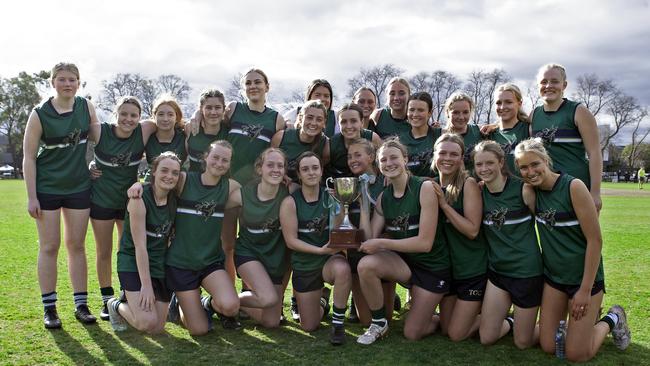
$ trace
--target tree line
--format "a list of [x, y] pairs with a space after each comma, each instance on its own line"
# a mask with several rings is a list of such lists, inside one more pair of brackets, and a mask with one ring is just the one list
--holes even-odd
[[[347, 81], [348, 90], [346, 94], [348, 101], [359, 87], [366, 86], [374, 91], [378, 99], [378, 108], [386, 101], [385, 91], [390, 79], [394, 77], [403, 77], [409, 81], [412, 92], [427, 91], [433, 98], [433, 120], [445, 121], [444, 108], [445, 100], [455, 91], [462, 90], [471, 96], [475, 103], [475, 113], [471, 122], [477, 124], [494, 123], [496, 119], [494, 108], [494, 92], [499, 85], [513, 79], [509, 73], [502, 69], [476, 69], [463, 78], [446, 70], [421, 71], [407, 77], [406, 71], [390, 63], [361, 69]], [[642, 160], [650, 164], [650, 156], [644, 152], [650, 150], [645, 142], [650, 132], [650, 128], [641, 123], [649, 113], [647, 107], [641, 104], [636, 97], [628, 94], [611, 79], [604, 79], [593, 73], [579, 75], [576, 79], [572, 98], [581, 102], [597, 117], [607, 115], [611, 121], [609, 130], [601, 134], [601, 151], [610, 148], [611, 142], [624, 127], [632, 130], [631, 143], [627, 145], [620, 157], [628, 167], [637, 167]], [[32, 108], [40, 102], [48, 87], [50, 72], [42, 71], [37, 73], [20, 72], [18, 76], [9, 78], [0, 77], [0, 135], [6, 136], [7, 141], [6, 152], [11, 154], [15, 166], [20, 167], [22, 162], [22, 139], [27, 119]], [[194, 108], [187, 101], [192, 89], [187, 81], [174, 74], [165, 74], [150, 78], [138, 73], [119, 73], [101, 83], [101, 89], [96, 99], [89, 95], [100, 110], [111, 112], [119, 97], [126, 95], [136, 96], [143, 102], [143, 117], [151, 116], [154, 100], [162, 93], [173, 95], [188, 113]], [[234, 74], [224, 91], [227, 100], [244, 101], [239, 82], [242, 74]], [[528, 85], [519, 85], [530, 108], [540, 104], [540, 98], [535, 84], [532, 80]], [[302, 91], [294, 90], [284, 97], [285, 103], [300, 103], [305, 99]]]

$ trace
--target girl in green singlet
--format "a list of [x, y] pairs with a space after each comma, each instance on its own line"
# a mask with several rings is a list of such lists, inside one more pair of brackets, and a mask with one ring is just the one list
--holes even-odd
[[77, 318], [86, 324], [97, 321], [89, 312], [87, 305], [87, 269], [85, 242], [90, 206], [90, 179], [85, 157], [87, 140], [96, 141], [99, 131], [99, 124], [93, 104], [84, 98], [76, 95], [80, 83], [78, 67], [70, 63], [58, 63], [51, 71], [51, 84], [57, 93], [39, 105], [31, 112], [25, 130], [23, 146], [23, 168], [28, 200], [27, 207], [30, 216], [35, 219], [39, 237], [39, 243], [37, 271], [44, 312], [44, 326], [49, 329], [62, 327], [56, 308], [57, 258], [61, 241], [60, 223], [62, 215], [70, 280], [73, 291]]
[[107, 304], [111, 323], [115, 331], [126, 330], [126, 322], [138, 330], [153, 334], [159, 334], [164, 330], [171, 293], [168, 291], [164, 276], [165, 272], [165, 255], [169, 242], [169, 237], [174, 220], [176, 207], [175, 189], [179, 179], [181, 168], [181, 161], [172, 151], [160, 153], [152, 162], [151, 185], [145, 187], [141, 198], [134, 198], [129, 200], [125, 217], [125, 226], [117, 257], [117, 269], [121, 287], [125, 291], [126, 302], [112, 297]]
[[203, 160], [204, 154], [212, 142], [226, 139], [229, 129], [229, 125], [224, 119], [225, 98], [222, 92], [216, 89], [207, 89], [202, 91], [199, 100], [198, 119], [202, 122], [198, 125], [198, 133], [192, 135], [189, 124], [185, 127], [185, 132], [187, 136], [185, 144], [189, 155], [189, 171], [203, 172]]
[[478, 184], [474, 178], [468, 176], [463, 164], [464, 148], [462, 137], [456, 134], [444, 133], [434, 144], [434, 165], [439, 174], [439, 180], [433, 184], [438, 200], [439, 208], [445, 219], [444, 231], [449, 247], [453, 279], [450, 292], [442, 301], [440, 307], [440, 319], [442, 332], [447, 334], [453, 342], [467, 339], [479, 329], [479, 314], [487, 279], [487, 259], [488, 247], [480, 230], [482, 213], [481, 193]]
[[603, 243], [598, 218], [598, 213], [590, 192], [582, 181], [564, 173], [557, 173], [552, 170], [552, 162], [540, 138], [524, 140], [515, 148], [515, 160], [528, 189], [535, 191], [535, 200], [528, 205], [535, 215], [542, 251], [545, 280], [539, 320], [540, 345], [545, 352], [552, 354], [556, 352], [555, 335], [560, 321], [568, 318], [564, 350], [567, 360], [574, 362], [586, 362], [595, 356], [608, 333], [612, 333], [614, 343], [621, 351], [629, 346], [631, 338], [624, 309], [619, 305], [612, 306], [604, 317], [598, 319], [605, 290], [601, 252]]
[[445, 107], [447, 122], [447, 126], [443, 132], [459, 134], [463, 140], [465, 148], [465, 153], [463, 158], [465, 169], [469, 172], [473, 172], [473, 164], [471, 158], [471, 153], [475, 145], [483, 139], [480, 129], [478, 125], [469, 123], [475, 110], [475, 105], [473, 99], [467, 94], [463, 92], [455, 92], [446, 100]]
[[[331, 85], [326, 79], [314, 79], [308, 86], [305, 95], [305, 102], [319, 100], [324, 105], [327, 112], [326, 115], [323, 131], [328, 138], [331, 138], [335, 133], [339, 132], [338, 126], [336, 124], [336, 113], [333, 109], [332, 111], [333, 93]], [[297, 129], [298, 119], [298, 115], [302, 107], [297, 107], [284, 114], [284, 117], [289, 128], [292, 127]]]
[[363, 111], [363, 115], [362, 126], [363, 129], [370, 129], [371, 124], [370, 121], [370, 117], [372, 113], [375, 109], [377, 104], [377, 98], [375, 93], [369, 88], [364, 86], [359, 88], [354, 94], [352, 99], [352, 103], [360, 106]]
[[[480, 143], [475, 147], [474, 160], [476, 174], [484, 183], [482, 188], [483, 208], [483, 227], [489, 246], [488, 279], [481, 311], [479, 332], [482, 345], [491, 345], [512, 330], [515, 345], [522, 350], [537, 344], [539, 337], [536, 321], [543, 289], [542, 262], [536, 234], [534, 218], [526, 206], [536, 198], [531, 190], [523, 190], [523, 182], [511, 176], [507, 170], [505, 153], [497, 142], [488, 140]], [[514, 318], [506, 317], [511, 305], [514, 306]]]
[[299, 155], [306, 151], [311, 151], [317, 154], [326, 165], [329, 161], [330, 155], [329, 139], [323, 132], [325, 125], [328, 111], [324, 104], [319, 100], [312, 100], [304, 103], [299, 112], [296, 120], [295, 129], [286, 129], [278, 131], [273, 137], [271, 141], [271, 146], [281, 148], [287, 156], [288, 160], [288, 164], [286, 168], [287, 175], [294, 184], [298, 182], [296, 171], [296, 160]]
[[441, 128], [431, 127], [428, 123], [432, 115], [433, 102], [431, 96], [425, 92], [418, 92], [411, 95], [408, 100], [407, 111], [408, 122], [411, 126], [410, 130], [399, 135], [400, 140], [407, 148], [409, 152], [409, 158], [408, 167], [410, 172], [416, 176], [420, 176], [433, 177], [433, 171], [431, 166], [433, 155], [433, 145], [436, 140], [441, 134]]
[[149, 166], [145, 176], [145, 182], [150, 180], [151, 166], [155, 158], [165, 151], [173, 151], [181, 161], [181, 166], [186, 159], [187, 153], [185, 143], [186, 137], [184, 131], [184, 125], [182, 112], [180, 107], [175, 98], [169, 95], [162, 95], [154, 102], [153, 109], [153, 118], [156, 124], [156, 133], [150, 138], [145, 147], [145, 155]]
[[391, 136], [396, 136], [409, 130], [410, 126], [407, 121], [407, 102], [411, 92], [409, 83], [406, 79], [399, 77], [394, 77], [389, 82], [386, 89], [387, 99], [387, 105], [383, 108], [375, 110], [370, 117], [370, 129], [378, 134], [381, 139], [385, 139]]

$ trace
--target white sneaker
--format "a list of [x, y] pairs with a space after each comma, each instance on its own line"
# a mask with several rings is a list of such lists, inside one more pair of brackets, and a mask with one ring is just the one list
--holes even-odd
[[381, 327], [375, 324], [371, 324], [364, 334], [363, 334], [357, 338], [357, 343], [363, 344], [365, 345], [369, 345], [373, 343], [379, 339], [384, 337], [387, 333], [389, 328], [387, 323], [385, 326]]
[[114, 303], [118, 299], [112, 298], [108, 300], [107, 304], [110, 322], [112, 327], [115, 332], [122, 332], [127, 330], [128, 326], [124, 318], [115, 310]]
[[612, 313], [618, 315], [618, 322], [616, 326], [612, 329], [613, 342], [617, 348], [621, 350], [625, 350], [629, 345], [631, 341], [631, 333], [627, 324], [626, 314], [624, 309], [619, 305], [613, 305], [608, 311], [608, 313]]

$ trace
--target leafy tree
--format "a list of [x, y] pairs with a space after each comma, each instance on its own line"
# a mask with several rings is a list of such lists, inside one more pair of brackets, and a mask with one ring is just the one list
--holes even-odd
[[18, 76], [8, 79], [0, 78], [0, 133], [8, 138], [7, 152], [11, 154], [15, 166], [22, 167], [22, 161], [23, 155], [22, 146], [23, 138], [27, 121], [32, 109], [43, 99], [39, 93], [39, 88], [44, 88], [48, 83], [50, 73], [46, 71], [42, 71], [31, 75], [26, 72], [20, 72]]

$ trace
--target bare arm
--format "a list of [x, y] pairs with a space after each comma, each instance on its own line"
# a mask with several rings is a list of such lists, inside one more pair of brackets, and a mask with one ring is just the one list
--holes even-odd
[[322, 163], [323, 166], [327, 166], [329, 164], [330, 160], [330, 141], [328, 137], [324, 135], [321, 137], [324, 138], [325, 142], [323, 150]]
[[139, 199], [130, 199], [127, 208], [129, 214], [129, 218], [131, 234], [134, 245], [136, 263], [141, 283], [140, 298], [140, 302], [139, 306], [146, 311], [151, 311], [155, 303], [149, 268], [149, 261], [147, 249], [146, 228], [146, 209], [143, 201]]
[[285, 131], [283, 130], [278, 130], [273, 136], [271, 140], [271, 147], [278, 148], [279, 148]]
[[234, 182], [237, 184], [233, 188], [233, 183], [231, 179], [231, 186], [230, 184], [231, 189], [230, 191], [228, 200], [225, 209], [238, 208], [242, 206], [242, 200], [241, 187], [238, 183]]
[[36, 111], [32, 111], [30, 115], [26, 126], [23, 143], [23, 173], [27, 191], [28, 201], [28, 211], [30, 216], [34, 218], [39, 218], [41, 214], [40, 204], [37, 198], [36, 191], [36, 157], [38, 150], [39, 142], [42, 135], [42, 126], [40, 120]]
[[150, 137], [157, 131], [157, 127], [155, 123], [151, 120], [145, 120], [140, 122], [142, 130], [142, 136], [144, 145], [146, 145]]
[[376, 149], [378, 149], [381, 145], [383, 141], [382, 140], [379, 136], [378, 134], [373, 132], [372, 135], [372, 141], [371, 141], [375, 148]]
[[233, 101], [231, 102], [229, 102], [225, 109], [224, 118], [225, 121], [229, 122], [233, 115], [236, 108], [237, 102]]
[[[381, 109], [375, 109], [371, 114], [369, 118], [369, 120], [376, 128], [377, 126], [381, 112]], [[368, 127], [370, 128], [370, 124]]]
[[278, 112], [276, 119], [276, 131], [280, 131], [285, 129], [286, 128], [286, 124], [285, 120], [281, 114], [279, 113]]
[[576, 110], [575, 119], [575, 123], [581, 135], [589, 160], [590, 190], [591, 195], [598, 212], [602, 207], [602, 203], [600, 190], [601, 184], [601, 176], [603, 168], [603, 164], [600, 146], [600, 139], [596, 119], [587, 108], [580, 104]]
[[480, 229], [482, 214], [482, 199], [480, 190], [478, 184], [473, 178], [469, 178], [464, 182], [463, 193], [463, 215], [460, 214], [444, 200], [444, 196], [441, 196], [442, 191], [438, 192], [439, 205], [446, 217], [454, 227], [465, 236], [470, 239], [474, 239], [478, 234]]
[[524, 202], [528, 207], [530, 211], [534, 216], [535, 214], [536, 194], [533, 187], [532, 186], [528, 184], [524, 184], [522, 188], [522, 197], [524, 201]]
[[98, 119], [94, 105], [89, 101], [87, 99], [88, 110], [89, 108], [90, 121], [88, 139], [92, 141], [96, 144], [99, 143], [101, 135], [101, 124]]

